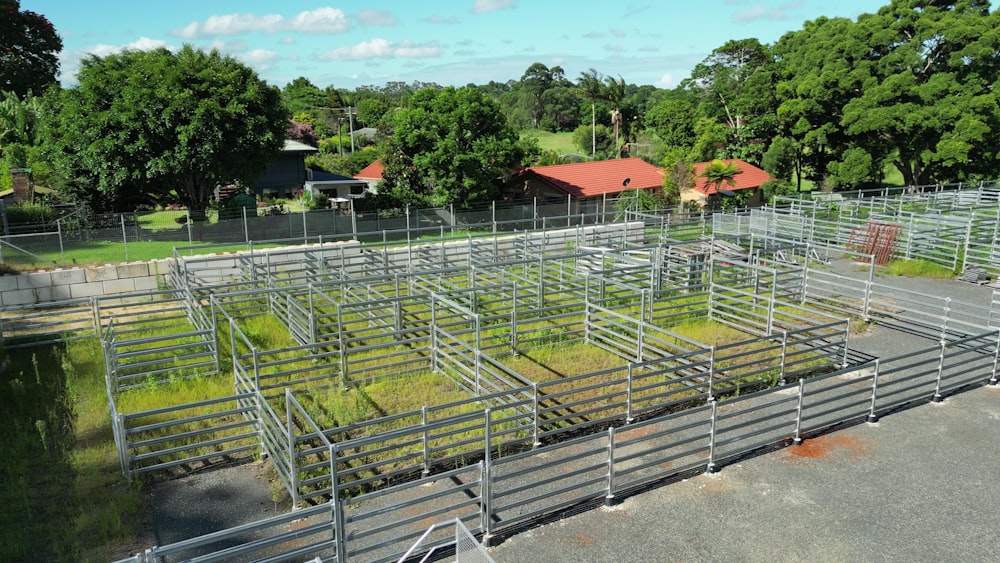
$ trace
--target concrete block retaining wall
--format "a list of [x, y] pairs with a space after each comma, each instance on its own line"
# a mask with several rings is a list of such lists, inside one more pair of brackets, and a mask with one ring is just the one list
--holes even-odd
[[164, 286], [171, 258], [146, 262], [137, 262], [70, 268], [0, 276], [0, 306], [16, 306], [80, 298], [153, 290]]
[[[17, 306], [105, 295], [121, 294], [167, 287], [167, 276], [174, 258], [150, 261], [80, 267], [0, 276], [0, 306]], [[185, 263], [182, 267], [190, 276], [203, 282], [244, 279], [251, 265], [268, 265], [275, 272], [300, 269], [303, 264], [325, 262], [330, 266], [363, 273], [363, 247], [356, 240], [336, 243], [238, 252], [231, 255], [181, 257]], [[565, 249], [568, 242], [580, 240], [583, 235], [603, 234], [637, 243], [642, 241], [642, 223], [583, 226], [526, 235], [536, 242], [534, 252], [548, 252]], [[442, 250], [450, 265], [458, 266], [468, 263], [471, 250], [467, 241], [447, 242]], [[399, 266], [407, 264], [413, 258], [413, 249], [402, 247], [386, 251], [387, 265]], [[515, 254], [516, 236], [502, 237], [504, 242], [498, 250], [503, 254]], [[418, 248], [442, 248], [437, 245], [426, 245]]]

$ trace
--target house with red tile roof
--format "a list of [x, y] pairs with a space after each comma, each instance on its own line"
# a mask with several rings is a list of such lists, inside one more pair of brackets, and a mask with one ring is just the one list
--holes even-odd
[[380, 160], [376, 160], [354, 175], [353, 178], [367, 182], [369, 191], [374, 193], [376, 191], [378, 183], [382, 181], [383, 178], [384, 168]]
[[508, 194], [517, 199], [531, 198], [564, 200], [567, 195], [576, 200], [600, 199], [607, 197], [617, 197], [622, 191], [639, 189], [658, 192], [662, 189], [663, 175], [661, 169], [638, 158], [626, 158], [620, 159], [528, 167], [514, 177], [508, 185]]
[[[763, 199], [763, 193], [760, 187], [767, 182], [775, 179], [765, 171], [740, 159], [723, 159], [722, 162], [728, 164], [734, 162], [737, 166], [737, 173], [733, 178], [735, 185], [724, 184], [720, 187], [724, 191], [735, 192], [743, 190], [753, 190], [748, 201], [748, 206], [761, 206]], [[681, 191], [681, 200], [685, 202], [690, 201], [696, 202], [700, 205], [705, 205], [710, 197], [718, 193], [716, 186], [706, 178], [702, 176], [706, 168], [711, 162], [701, 162], [693, 165], [695, 173], [695, 186], [691, 189]]]

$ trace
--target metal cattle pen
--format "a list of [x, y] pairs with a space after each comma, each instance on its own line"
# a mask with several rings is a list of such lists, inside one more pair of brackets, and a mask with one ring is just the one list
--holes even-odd
[[[263, 256], [225, 276], [179, 275], [181, 300], [207, 309], [219, 331], [228, 333], [236, 394], [219, 398], [227, 424], [242, 425], [246, 448], [266, 454], [300, 508], [287, 516], [148, 550], [131, 560], [224, 560], [235, 555], [256, 559], [314, 556], [329, 561], [398, 559], [432, 522], [456, 518], [487, 544], [533, 520], [571, 508], [614, 502], [645, 487], [688, 472], [719, 470], [732, 460], [761, 447], [798, 442], [832, 425], [851, 420], [873, 420], [902, 405], [940, 399], [968, 385], [996, 384], [1000, 336], [988, 323], [994, 311], [947, 300], [940, 307], [926, 296], [882, 287], [872, 279], [848, 280], [809, 265], [815, 242], [745, 245], [745, 234], [723, 240], [677, 240], [651, 220], [639, 236], [595, 241], [579, 235], [516, 235], [494, 241], [479, 239], [465, 248], [414, 248], [338, 257], [319, 265], [272, 259], [287, 269], [272, 273]], [[470, 393], [462, 405], [440, 405], [342, 427], [321, 428], [297, 399], [298, 390], [358, 383], [379, 375], [362, 367], [362, 353], [386, 351], [399, 326], [421, 353], [397, 358], [392, 370], [403, 375], [414, 362], [449, 375]], [[619, 367], [539, 382], [522, 381], [504, 360], [564, 338], [602, 346], [623, 358]], [[878, 360], [850, 353], [850, 322], [831, 313], [864, 312], [861, 318], [925, 326], [936, 339], [919, 352]], [[724, 346], [704, 346], [671, 332], [672, 321], [703, 318], [723, 321], [749, 333], [746, 342], [770, 359], [751, 364]], [[259, 350], [241, 329], [243, 320], [258, 315], [278, 315], [300, 344], [280, 350]], [[187, 461], [149, 456], [138, 470]], [[806, 261], [789, 263], [773, 252], [777, 247]], [[828, 303], [826, 310], [802, 306], [819, 298]], [[264, 539], [241, 540], [251, 529]], [[188, 429], [163, 440], [185, 437]], [[412, 326], [396, 319], [411, 316]]]

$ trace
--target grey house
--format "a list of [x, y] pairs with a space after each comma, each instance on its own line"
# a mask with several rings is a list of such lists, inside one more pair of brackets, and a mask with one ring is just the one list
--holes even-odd
[[317, 148], [296, 141], [286, 140], [283, 149], [272, 161], [267, 164], [265, 172], [261, 177], [251, 184], [251, 190], [259, 196], [278, 198], [290, 198], [295, 196], [298, 191], [303, 189], [308, 177], [305, 162], [305, 156], [319, 152]]

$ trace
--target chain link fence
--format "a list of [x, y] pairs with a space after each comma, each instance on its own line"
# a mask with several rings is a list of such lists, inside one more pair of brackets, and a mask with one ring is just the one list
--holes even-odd
[[622, 219], [614, 198], [581, 202], [568, 197], [564, 200], [532, 200], [517, 202], [494, 202], [478, 208], [457, 209], [453, 206], [437, 208], [411, 208], [362, 212], [354, 210], [352, 201], [330, 209], [293, 211], [282, 205], [263, 205], [255, 209], [191, 211], [184, 209], [92, 215], [83, 209], [65, 208], [37, 223], [13, 225], [8, 220], [8, 208], [0, 203], [4, 231], [0, 236], [0, 265], [14, 269], [33, 269], [99, 263], [125, 262], [170, 257], [174, 248], [184, 248], [193, 254], [202, 246], [206, 252], [220, 252], [220, 245], [241, 249], [254, 243], [293, 244], [347, 240], [384, 243], [416, 239], [461, 236], [470, 232], [511, 232], [601, 223]]

